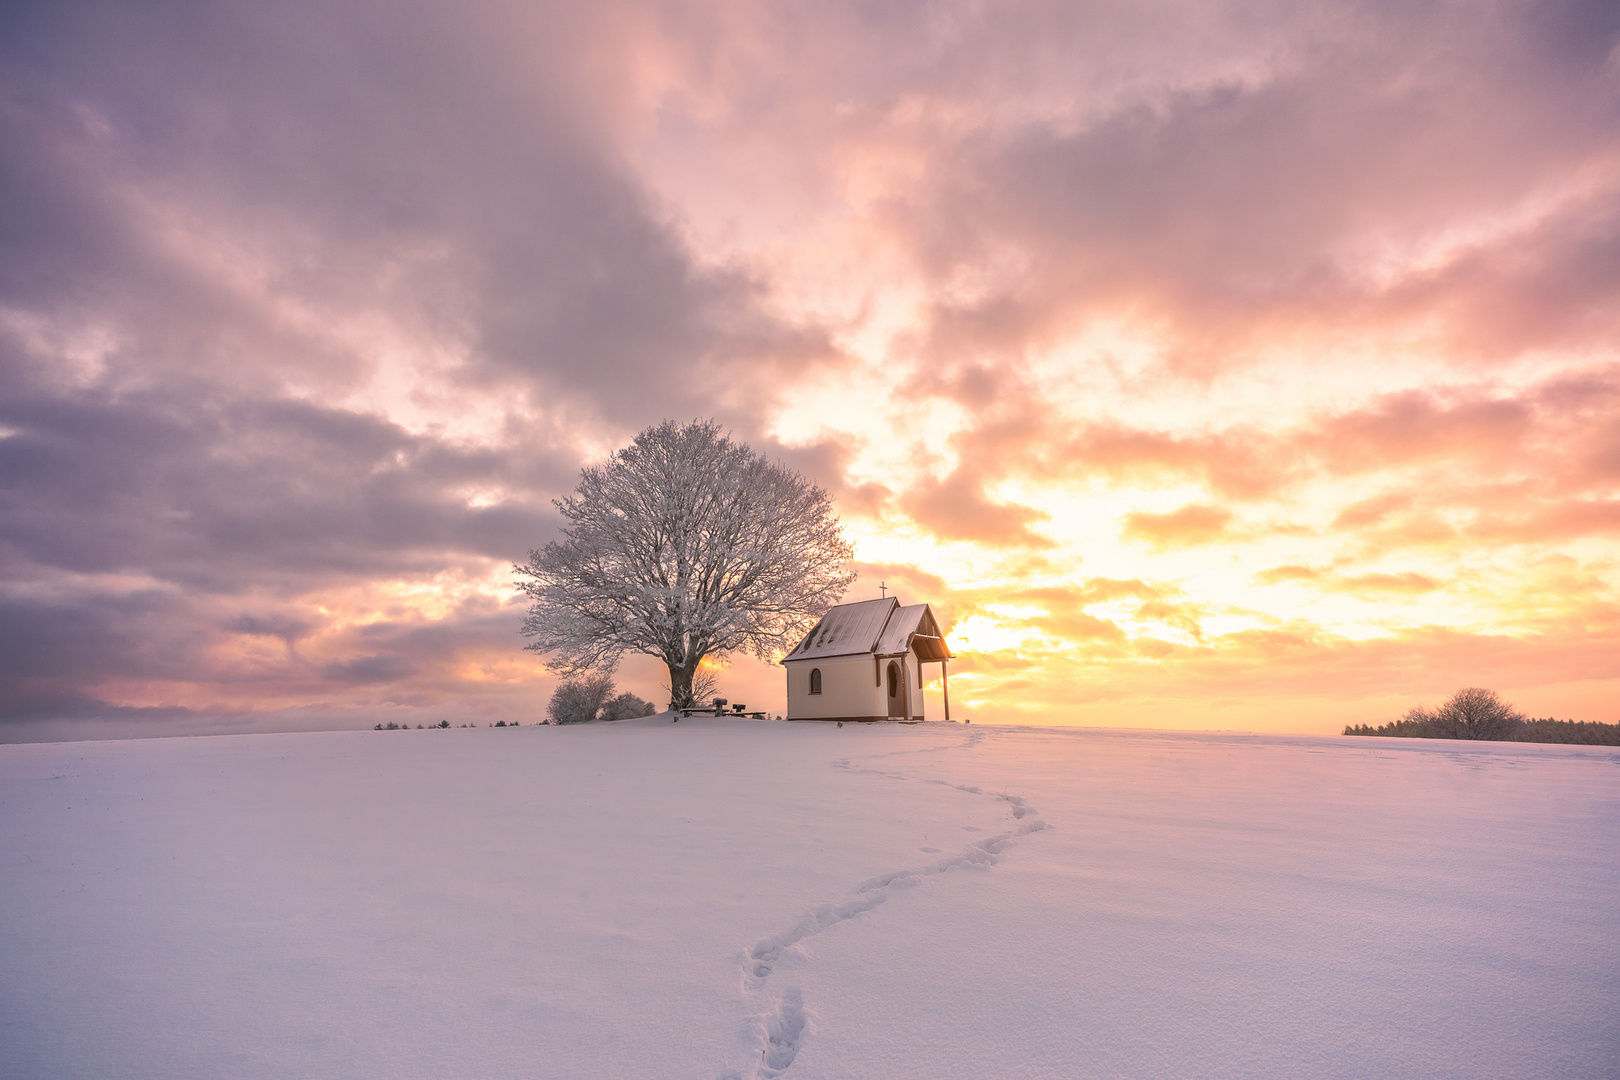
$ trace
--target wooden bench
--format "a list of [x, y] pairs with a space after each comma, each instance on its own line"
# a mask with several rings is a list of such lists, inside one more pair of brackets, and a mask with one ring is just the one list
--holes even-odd
[[717, 699], [712, 706], [696, 706], [675, 710], [678, 714], [672, 722], [695, 715], [744, 717], [764, 720], [768, 715], [763, 711], [747, 711], [746, 706], [740, 703], [732, 704], [723, 699]]

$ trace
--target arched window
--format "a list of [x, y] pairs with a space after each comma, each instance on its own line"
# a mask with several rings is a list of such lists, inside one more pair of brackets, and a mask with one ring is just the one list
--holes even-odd
[[896, 663], [892, 662], [888, 665], [887, 676], [888, 674], [888, 695], [891, 699], [899, 697], [900, 683], [900, 677], [899, 668]]
[[818, 667], [810, 670], [809, 679], [809, 693], [813, 695], [818, 695], [822, 693], [822, 672]]

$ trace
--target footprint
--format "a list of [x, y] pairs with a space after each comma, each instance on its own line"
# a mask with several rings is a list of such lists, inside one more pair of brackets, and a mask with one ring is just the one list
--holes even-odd
[[809, 1016], [804, 1008], [802, 994], [798, 988], [791, 987], [785, 990], [775, 1012], [765, 1018], [765, 1043], [757, 1076], [763, 1078], [776, 1078], [793, 1063], [808, 1025]]
[[754, 979], [762, 981], [769, 976], [775, 963], [780, 959], [783, 946], [772, 942], [761, 942], [748, 952], [747, 974]]
[[756, 988], [766, 980], [786, 950], [836, 924], [856, 917], [887, 901], [887, 894], [867, 891], [867, 895], [858, 895], [841, 903], [822, 904], [804, 915], [796, 924], [787, 930], [758, 942], [747, 951], [744, 964], [745, 987]]

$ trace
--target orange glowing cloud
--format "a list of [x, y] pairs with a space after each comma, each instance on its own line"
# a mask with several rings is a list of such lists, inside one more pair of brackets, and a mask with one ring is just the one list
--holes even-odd
[[1208, 544], [1227, 537], [1233, 516], [1230, 511], [1212, 505], [1190, 504], [1175, 511], [1161, 514], [1133, 511], [1126, 515], [1122, 535], [1123, 539], [1141, 541], [1160, 549]]

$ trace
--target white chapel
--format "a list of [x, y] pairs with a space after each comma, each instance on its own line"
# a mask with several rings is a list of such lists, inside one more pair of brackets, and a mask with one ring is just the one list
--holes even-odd
[[926, 719], [924, 706], [925, 664], [939, 663], [942, 682], [944, 718], [949, 720], [947, 663], [952, 656], [928, 604], [901, 606], [895, 597], [834, 606], [782, 661], [787, 677], [787, 720], [920, 722]]

